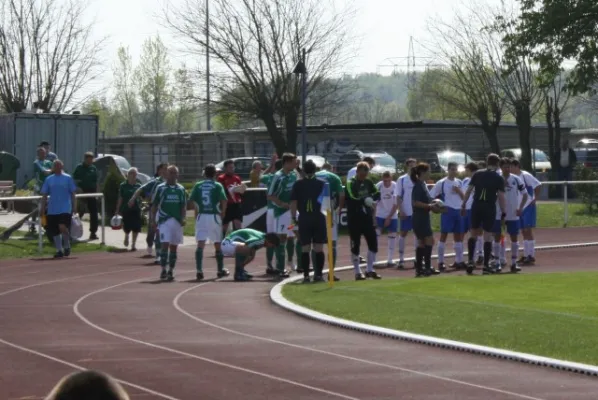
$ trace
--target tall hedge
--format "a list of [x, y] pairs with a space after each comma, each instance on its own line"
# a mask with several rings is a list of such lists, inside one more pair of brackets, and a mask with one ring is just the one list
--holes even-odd
[[105, 223], [109, 224], [111, 218], [115, 212], [118, 200], [120, 184], [126, 180], [121, 172], [121, 171], [115, 168], [110, 168], [103, 185], [102, 190], [103, 195], [105, 200], [106, 217]]

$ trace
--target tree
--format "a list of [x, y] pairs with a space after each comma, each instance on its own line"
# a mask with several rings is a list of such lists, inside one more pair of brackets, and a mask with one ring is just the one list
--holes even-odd
[[166, 115], [172, 104], [172, 96], [169, 85], [171, 70], [167, 48], [166, 48], [159, 35], [154, 38], [149, 38], [144, 42], [140, 61], [136, 71], [137, 85], [143, 111], [145, 116], [144, 121], [145, 128], [153, 132], [161, 132], [164, 127], [164, 122]]
[[543, 76], [547, 78], [544, 85], [550, 85], [553, 77], [557, 76], [562, 70], [562, 63], [568, 59], [573, 59], [577, 62], [567, 79], [565, 88], [573, 94], [581, 94], [594, 89], [592, 85], [598, 81], [598, 48], [595, 41], [598, 36], [598, 3], [594, 0], [521, 0], [520, 5], [520, 15], [516, 18], [509, 18], [503, 21], [510, 28], [508, 34], [504, 36], [504, 42], [507, 47], [507, 57], [514, 58], [524, 56], [529, 57], [538, 64]]
[[545, 115], [545, 119], [548, 129], [548, 133], [549, 153], [551, 157], [552, 171], [557, 171], [557, 166], [558, 160], [553, 156], [560, 145], [561, 141], [561, 118], [571, 98], [571, 92], [565, 90], [566, 77], [564, 73], [560, 73], [553, 80], [549, 86], [544, 87]]
[[216, 114], [213, 120], [214, 127], [218, 130], [229, 130], [237, 128], [239, 124], [239, 120], [238, 116], [234, 113], [229, 111], [223, 110], [219, 110]]
[[134, 70], [132, 59], [128, 49], [124, 47], [119, 47], [117, 54], [117, 64], [113, 69], [114, 80], [115, 98], [119, 112], [123, 115], [123, 123], [121, 127], [121, 131], [132, 134], [138, 133], [138, 125], [139, 107], [135, 89]]
[[33, 103], [46, 112], [53, 110], [61, 111], [79, 101], [77, 97], [89, 83], [99, 76], [100, 70], [98, 55], [104, 41], [93, 41], [93, 24], [84, 24], [85, 2], [73, 0], [2, 0], [0, 4], [0, 98], [3, 108], [10, 112], [21, 112]]
[[504, 96], [491, 62], [491, 54], [487, 54], [488, 46], [482, 42], [493, 38], [479, 33], [483, 25], [481, 20], [474, 17], [467, 17], [457, 14], [454, 20], [449, 23], [438, 21], [432, 21], [429, 25], [429, 29], [435, 39], [435, 58], [445, 66], [436, 70], [436, 82], [427, 88], [430, 95], [453, 108], [480, 125], [488, 140], [491, 150], [496, 153], [500, 152], [498, 136], [498, 128], [503, 118], [505, 103]]
[[184, 64], [174, 72], [174, 83], [172, 89], [172, 109], [168, 116], [169, 123], [168, 124], [173, 131], [180, 132], [189, 131], [197, 126], [197, 113], [198, 107], [197, 102], [197, 98], [194, 92], [194, 82], [186, 66]]
[[98, 127], [100, 132], [104, 132], [105, 136], [114, 136], [118, 135], [118, 132], [120, 120], [119, 116], [113, 111], [105, 98], [101, 98], [93, 97], [83, 105], [82, 110], [84, 114], [98, 115]]
[[[256, 118], [264, 122], [277, 152], [296, 151], [297, 135], [297, 125], [301, 103], [301, 81], [292, 72], [304, 48], [307, 53], [308, 86], [309, 112], [325, 108], [341, 99], [342, 79], [330, 79], [352, 54], [349, 34], [351, 13], [346, 9], [338, 11], [332, 7], [327, 7], [333, 2], [318, 0], [295, 1], [281, 0], [241, 0], [233, 2], [226, 0], [209, 0], [209, 17], [206, 17], [206, 0], [186, 0], [180, 8], [166, 9], [164, 14], [165, 24], [187, 44], [189, 51], [196, 55], [204, 55], [207, 48], [214, 63], [213, 70], [218, 71], [210, 75], [213, 88], [218, 96], [214, 101], [219, 106], [237, 114], [243, 118]], [[284, 128], [284, 133], [279, 124], [280, 120]], [[209, 31], [205, 23], [209, 19]]]

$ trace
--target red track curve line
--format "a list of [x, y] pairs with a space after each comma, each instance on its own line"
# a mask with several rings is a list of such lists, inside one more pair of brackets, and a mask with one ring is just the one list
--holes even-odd
[[173, 306], [180, 312], [199, 323], [227, 332], [241, 336], [294, 348], [331, 356], [375, 366], [386, 368], [444, 381], [465, 386], [476, 388], [528, 400], [543, 400], [543, 399], [513, 392], [476, 384], [410, 369], [364, 359], [353, 357], [338, 353], [331, 352], [273, 339], [241, 332], [218, 325], [197, 317], [182, 308], [179, 304], [180, 298], [191, 291], [211, 282], [206, 283], [193, 286], [182, 291], [173, 299]]
[[[215, 360], [190, 353], [155, 344], [137, 339], [114, 332], [97, 325], [89, 320], [80, 312], [79, 307], [83, 301], [92, 296], [119, 287], [138, 282], [141, 280], [137, 279], [110, 286], [91, 292], [79, 298], [73, 306], [73, 310], [76, 316], [89, 326], [97, 330], [118, 338], [149, 347], [165, 351], [219, 366], [237, 371], [246, 373], [310, 390], [348, 400], [360, 400], [360, 399], [339, 393], [323, 389], [287, 379], [264, 373], [254, 370]], [[206, 282], [198, 285], [199, 287], [210, 282]]]
[[[5, 340], [0, 337], [0, 343], [18, 350], [44, 358], [70, 367], [80, 371], [84, 371], [88, 369], [78, 365], [37, 351]], [[30, 285], [0, 293], [1, 296], [30, 288], [66, 281], [74, 280], [79, 278], [95, 276], [121, 272], [134, 271], [138, 269], [146, 269], [144, 268], [130, 268], [130, 269], [90, 274], [42, 282], [32, 285]], [[126, 381], [114, 378], [120, 383], [126, 386], [169, 400], [182, 400], [177, 398], [164, 394], [142, 386]]]

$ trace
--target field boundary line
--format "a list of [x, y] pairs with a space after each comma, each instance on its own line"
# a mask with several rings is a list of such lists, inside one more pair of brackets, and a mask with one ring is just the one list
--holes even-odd
[[[301, 316], [330, 325], [378, 336], [415, 343], [491, 357], [551, 368], [563, 371], [598, 377], [598, 366], [561, 360], [525, 353], [511, 351], [503, 349], [484, 346], [402, 331], [357, 322], [332, 316], [301, 306], [286, 299], [282, 294], [282, 290], [285, 285], [303, 280], [302, 274], [285, 279], [270, 289], [270, 298], [273, 303], [282, 308]], [[598, 242], [548, 246], [538, 246], [535, 250], [550, 250], [598, 246]], [[334, 269], [337, 271], [345, 271], [353, 269], [353, 265]], [[414, 261], [413, 257], [404, 261]]]

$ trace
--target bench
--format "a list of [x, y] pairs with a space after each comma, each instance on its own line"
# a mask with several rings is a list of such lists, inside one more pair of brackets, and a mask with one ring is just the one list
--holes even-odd
[[[15, 190], [15, 186], [13, 181], [0, 181], [0, 197], [8, 197], [13, 196]], [[11, 210], [13, 214], [15, 212], [14, 205], [14, 201], [10, 201], [6, 202], [1, 202], [0, 208], [4, 208], [7, 213], [11, 212]]]

